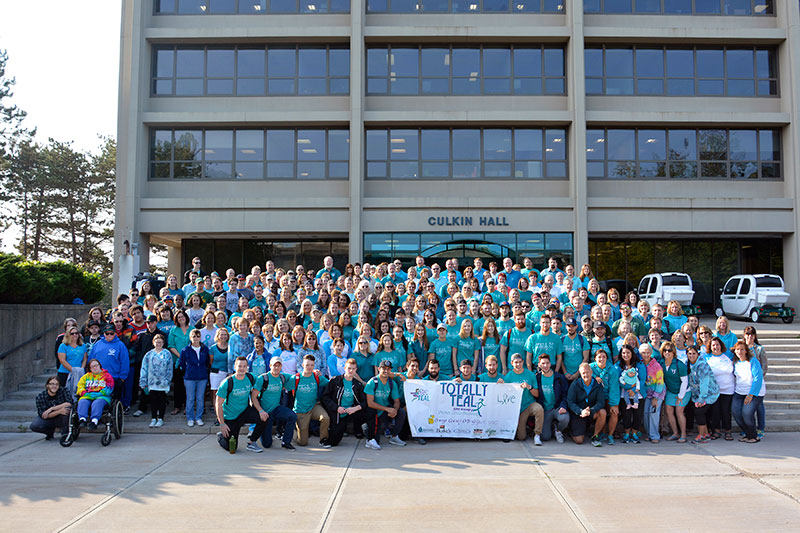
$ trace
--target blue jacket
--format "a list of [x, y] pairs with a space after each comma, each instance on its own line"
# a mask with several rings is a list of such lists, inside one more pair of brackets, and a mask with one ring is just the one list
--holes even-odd
[[192, 347], [191, 344], [187, 346], [181, 351], [178, 363], [178, 367], [184, 371], [184, 379], [189, 380], [208, 380], [210, 361], [210, 353], [207, 347], [201, 343], [199, 350], [199, 356]]
[[[555, 398], [555, 409], [563, 408], [568, 409], [567, 403], [568, 383], [563, 374], [553, 371], [553, 386]], [[541, 372], [536, 372], [537, 386], [540, 392], [538, 398], [537, 396], [536, 401], [544, 406], [544, 400], [542, 392], [542, 383], [541, 385], [542, 376]]]
[[575, 415], [580, 416], [581, 411], [589, 406], [592, 416], [600, 410], [605, 408], [605, 397], [603, 388], [593, 377], [591, 381], [591, 388], [587, 396], [582, 378], [576, 379], [570, 386], [567, 398], [568, 409]]
[[128, 350], [124, 343], [116, 336], [110, 342], [103, 338], [99, 339], [92, 348], [89, 359], [95, 358], [99, 361], [103, 369], [107, 370], [114, 380], [125, 380], [129, 374], [130, 366], [130, 362]]

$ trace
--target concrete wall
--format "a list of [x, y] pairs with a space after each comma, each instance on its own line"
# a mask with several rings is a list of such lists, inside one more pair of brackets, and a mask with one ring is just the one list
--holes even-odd
[[61, 331], [61, 325], [66, 318], [73, 317], [82, 325], [91, 306], [59, 305], [0, 305], [0, 323], [5, 325], [0, 340], [0, 353], [3, 353], [36, 335], [54, 326], [59, 327], [41, 338], [10, 354], [0, 361], [0, 401], [9, 393], [16, 391], [19, 385], [29, 381], [31, 377], [55, 367], [55, 339]]

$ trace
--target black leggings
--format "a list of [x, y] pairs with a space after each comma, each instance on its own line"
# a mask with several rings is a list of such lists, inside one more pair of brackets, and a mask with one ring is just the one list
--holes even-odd
[[185, 407], [186, 397], [186, 390], [184, 382], [184, 371], [177, 367], [173, 372], [173, 399], [175, 408], [181, 410]]
[[[353, 414], [342, 417], [334, 413], [331, 417], [331, 421], [329, 429], [328, 443], [332, 446], [337, 446], [341, 441], [345, 432], [348, 423], [352, 422], [354, 427], [354, 432], [360, 433], [362, 423], [366, 422], [366, 409], [362, 409]], [[337, 422], [337, 416], [339, 419]]]
[[695, 406], [693, 410], [694, 418], [698, 426], [703, 426], [707, 425], [707, 418], [710, 415], [709, 410], [716, 404], [706, 404], [701, 407], [697, 407]]
[[165, 414], [167, 399], [167, 391], [150, 391], [149, 395], [142, 394], [142, 401], [149, 396], [151, 406], [152, 418], [159, 419], [163, 419]]
[[732, 411], [731, 413], [733, 394], [719, 394], [718, 400], [712, 405], [708, 415], [709, 421], [709, 430], [712, 432], [721, 430], [727, 432], [731, 432], [732, 422]]
[[[632, 408], [629, 409], [624, 399], [619, 403], [620, 418], [621, 418], [624, 430], [632, 430], [639, 431], [642, 425], [642, 408], [644, 401], [644, 399], [639, 400], [639, 408]], [[610, 427], [608, 431], [612, 431]]]

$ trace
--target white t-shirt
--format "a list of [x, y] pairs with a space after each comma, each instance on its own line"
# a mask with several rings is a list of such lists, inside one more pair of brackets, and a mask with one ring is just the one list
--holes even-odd
[[720, 394], [727, 394], [729, 395], [734, 393], [734, 373], [733, 362], [724, 354], [716, 356], [710, 354], [706, 356], [706, 360], [713, 372], [718, 385]]

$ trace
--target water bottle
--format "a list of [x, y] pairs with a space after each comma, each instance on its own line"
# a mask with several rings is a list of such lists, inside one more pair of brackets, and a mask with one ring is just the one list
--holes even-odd
[[236, 453], [237, 445], [237, 441], [236, 439], [232, 434], [229, 439], [229, 450], [230, 454], [234, 454]]

